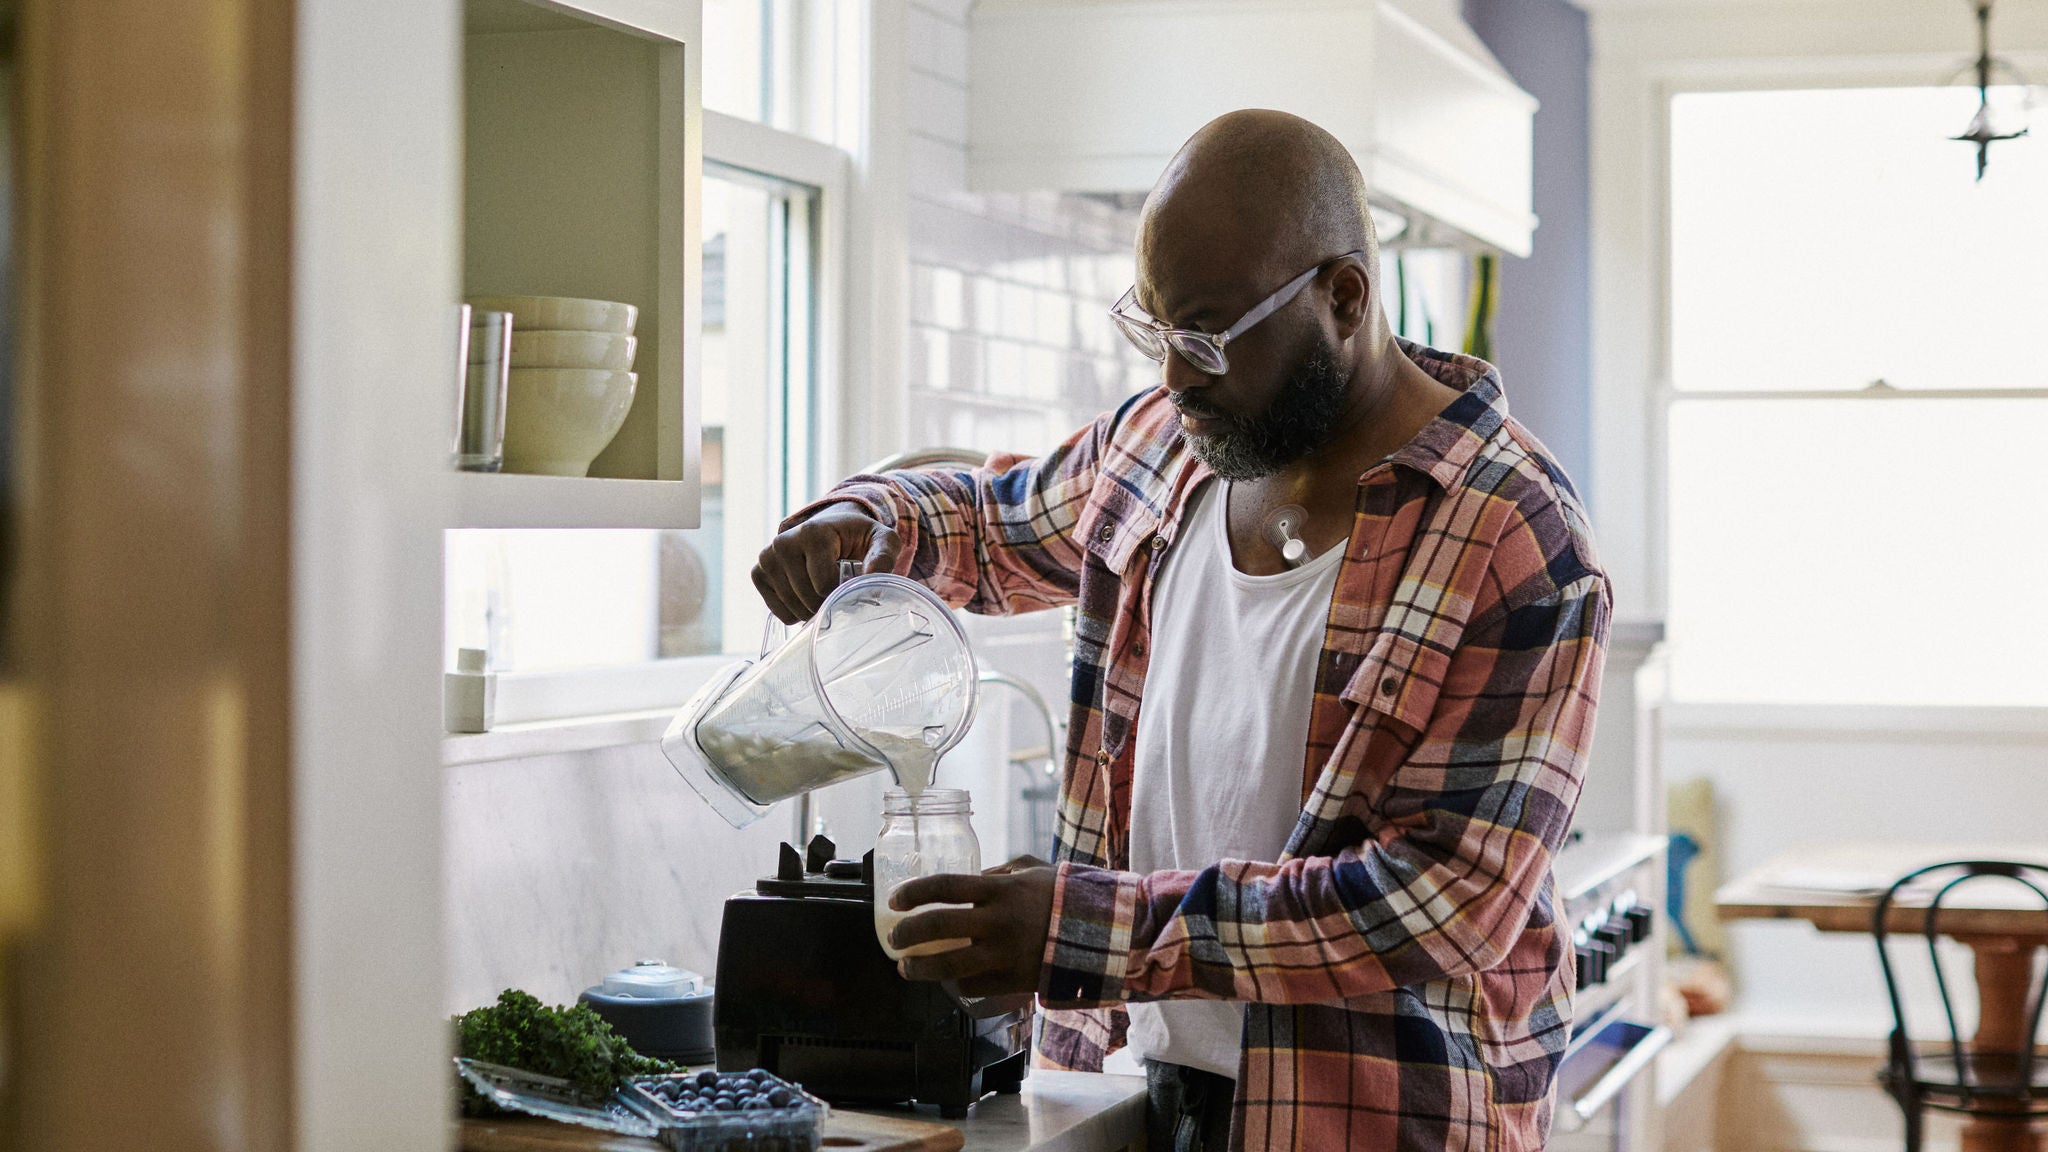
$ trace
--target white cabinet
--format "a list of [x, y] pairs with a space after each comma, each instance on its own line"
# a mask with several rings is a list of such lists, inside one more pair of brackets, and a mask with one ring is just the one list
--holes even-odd
[[700, 46], [701, 8], [694, 0], [468, 0], [463, 13], [463, 295], [532, 294], [618, 299], [639, 306], [638, 385], [630, 415], [585, 478], [454, 473], [456, 527], [695, 527], [699, 517], [700, 227], [698, 198], [702, 175]]
[[1449, 227], [1488, 247], [1526, 256], [1535, 224], [1531, 164], [1535, 99], [1517, 87], [1445, 0], [980, 0], [970, 13], [969, 183], [977, 191], [1135, 192], [1149, 189], [1182, 142], [1205, 122], [1234, 108], [1260, 107], [1294, 112], [1330, 130], [1356, 157], [1376, 200]]

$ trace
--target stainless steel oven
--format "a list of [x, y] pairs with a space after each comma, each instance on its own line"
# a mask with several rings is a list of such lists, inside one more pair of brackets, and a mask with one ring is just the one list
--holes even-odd
[[1665, 837], [1629, 833], [1576, 835], [1557, 856], [1556, 875], [1573, 936], [1577, 976], [1573, 1034], [1560, 1070], [1550, 1149], [1562, 1152], [1651, 1152], [1662, 1144], [1654, 1084], [1654, 1059], [1672, 1038], [1659, 1013], [1665, 940], [1662, 919]]

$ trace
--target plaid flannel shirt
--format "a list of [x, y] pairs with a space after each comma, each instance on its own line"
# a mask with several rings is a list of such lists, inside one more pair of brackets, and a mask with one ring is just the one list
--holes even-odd
[[1248, 1002], [1232, 1132], [1240, 1148], [1538, 1150], [1548, 1136], [1555, 1073], [1570, 1034], [1574, 963], [1551, 868], [1578, 796], [1592, 725], [1611, 600], [1577, 496], [1540, 444], [1509, 417], [1496, 372], [1482, 361], [1402, 342], [1413, 361], [1463, 394], [1402, 449], [1359, 478], [1355, 519], [1328, 615], [1303, 763], [1303, 812], [1279, 862], [1224, 860], [1200, 871], [1128, 872], [1134, 739], [1147, 671], [1151, 588], [1162, 556], [1173, 547], [1188, 494], [1210, 471], [1190, 454], [1163, 390], [1148, 390], [1040, 458], [997, 456], [975, 471], [916, 471], [850, 478], [819, 503], [856, 500], [901, 534], [900, 570], [961, 608], [994, 614], [1078, 604], [1071, 721], [1055, 848], [1058, 876], [1040, 996], [1042, 1014], [1037, 1057], [1047, 1066], [1094, 1070], [1123, 1037], [1123, 1001], [1218, 997]]

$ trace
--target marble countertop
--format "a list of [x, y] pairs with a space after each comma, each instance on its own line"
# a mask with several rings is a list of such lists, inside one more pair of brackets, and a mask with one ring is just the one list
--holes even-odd
[[[1019, 1095], [983, 1097], [964, 1120], [944, 1120], [931, 1109], [917, 1109], [914, 1118], [955, 1127], [965, 1135], [964, 1152], [1115, 1152], [1138, 1143], [1143, 1137], [1147, 1086], [1143, 1077], [1032, 1069]], [[879, 1114], [906, 1115], [901, 1110]]]

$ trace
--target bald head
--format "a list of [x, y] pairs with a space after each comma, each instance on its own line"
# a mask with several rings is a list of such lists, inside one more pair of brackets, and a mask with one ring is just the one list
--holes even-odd
[[1367, 269], [1377, 270], [1377, 244], [1368, 212], [1363, 177], [1349, 152], [1331, 133], [1300, 117], [1274, 110], [1248, 109], [1224, 114], [1197, 131], [1176, 154], [1148, 197], [1141, 220], [1138, 255], [1141, 263], [1192, 241], [1216, 253], [1221, 247], [1247, 255], [1263, 253], [1258, 272], [1285, 277], [1325, 259], [1352, 251], [1365, 251]]
[[[1221, 373], [1176, 346], [1161, 357], [1162, 385], [1180, 410], [1193, 453], [1226, 479], [1256, 479], [1290, 468], [1371, 425], [1366, 415], [1381, 406], [1404, 371], [1420, 376], [1391, 340], [1379, 301], [1377, 249], [1360, 169], [1334, 136], [1300, 117], [1272, 110], [1242, 110], [1212, 120], [1185, 143], [1159, 179], [1141, 214], [1137, 244], [1136, 305], [1156, 323], [1215, 335], [1237, 326]], [[1252, 317], [1254, 308], [1300, 276], [1301, 287], [1262, 316]], [[1356, 251], [1363, 259], [1337, 260]]]

